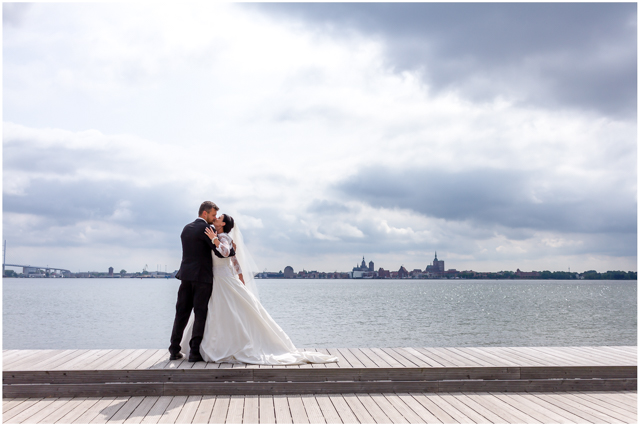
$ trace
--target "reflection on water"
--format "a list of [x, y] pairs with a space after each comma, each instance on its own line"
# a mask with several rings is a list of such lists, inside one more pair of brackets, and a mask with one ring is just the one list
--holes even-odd
[[[258, 280], [262, 304], [299, 347], [413, 347], [436, 346], [540, 346], [637, 345], [637, 281], [575, 281], [415, 280]], [[104, 279], [3, 279], [3, 349], [52, 349], [163, 348], [168, 346], [179, 280]]]

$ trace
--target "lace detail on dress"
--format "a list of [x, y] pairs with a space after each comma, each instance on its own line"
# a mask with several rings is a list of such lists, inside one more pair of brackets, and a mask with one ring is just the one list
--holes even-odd
[[236, 274], [238, 275], [242, 274], [242, 271], [240, 266], [236, 258], [236, 256], [233, 256], [230, 258], [235, 270]]
[[227, 257], [229, 256], [231, 248], [232, 248], [232, 240], [230, 236], [225, 233], [221, 233], [217, 235], [220, 242], [220, 244], [218, 247], [218, 251], [222, 256]]

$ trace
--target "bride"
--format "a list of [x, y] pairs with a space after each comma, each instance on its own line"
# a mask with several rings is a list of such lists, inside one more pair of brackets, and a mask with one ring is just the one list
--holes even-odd
[[[205, 232], [218, 248], [219, 252], [226, 257], [220, 258], [213, 254], [213, 289], [209, 302], [203, 339], [200, 346], [200, 354], [205, 361], [218, 362], [279, 365], [338, 362], [337, 357], [321, 353], [297, 350], [290, 339], [271, 317], [259, 302], [254, 276], [258, 271], [249, 254], [240, 232], [231, 216], [223, 214], [213, 222], [217, 235], [208, 227]], [[183, 335], [181, 347], [188, 348], [194, 319], [193, 313]], [[236, 246], [236, 256], [228, 257], [234, 242]]]

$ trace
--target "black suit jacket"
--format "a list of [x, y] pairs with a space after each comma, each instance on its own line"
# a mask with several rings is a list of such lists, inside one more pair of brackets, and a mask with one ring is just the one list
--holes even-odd
[[[211, 251], [213, 250], [215, 255], [219, 257], [223, 257], [219, 252], [216, 247], [205, 233], [205, 229], [210, 226], [202, 219], [198, 218], [193, 222], [186, 225], [181, 234], [182, 250], [183, 254], [180, 268], [176, 274], [176, 278], [184, 281], [196, 281], [209, 283], [213, 283], [213, 265]], [[235, 255], [235, 251], [231, 249], [230, 257]]]

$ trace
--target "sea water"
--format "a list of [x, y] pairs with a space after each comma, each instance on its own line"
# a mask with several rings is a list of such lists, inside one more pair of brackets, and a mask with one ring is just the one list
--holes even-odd
[[[494, 346], [566, 346], [637, 345], [637, 281], [487, 280], [265, 280], [257, 280], [262, 305], [300, 348], [369, 347]], [[179, 280], [173, 279], [34, 279], [3, 279], [3, 349], [111, 349], [166, 348], [169, 344]]]

